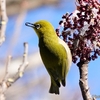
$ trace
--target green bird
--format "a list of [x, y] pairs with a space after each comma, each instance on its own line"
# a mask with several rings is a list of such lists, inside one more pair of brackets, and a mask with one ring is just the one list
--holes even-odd
[[47, 70], [50, 76], [51, 80], [51, 84], [50, 88], [49, 93], [52, 93], [59, 94], [59, 89], [62, 83], [63, 86], [67, 85], [66, 84], [66, 76], [70, 68], [72, 62], [72, 58], [70, 50], [68, 46], [63, 40], [58, 37], [56, 33], [54, 28], [51, 23], [45, 20], [41, 20], [37, 22], [33, 24], [33, 23], [26, 22], [25, 25], [33, 28], [35, 31], [37, 35], [39, 40], [39, 44], [38, 44], [41, 57], [45, 67], [46, 67]]

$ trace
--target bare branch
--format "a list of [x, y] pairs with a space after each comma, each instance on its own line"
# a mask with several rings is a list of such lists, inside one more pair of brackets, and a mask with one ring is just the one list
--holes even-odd
[[6, 89], [4, 89], [6, 85], [5, 84], [3, 81], [1, 85], [0, 83], [0, 100], [5, 100], [4, 91]]
[[6, 0], [0, 0], [1, 8], [1, 16], [0, 29], [0, 45], [2, 45], [2, 44], [5, 40], [5, 35], [6, 25], [8, 20], [6, 12]]
[[28, 43], [24, 43], [24, 51], [23, 58], [23, 62], [20, 66], [18, 70], [19, 70], [19, 76], [22, 77], [25, 69], [28, 65], [27, 57], [28, 51]]
[[6, 66], [5, 73], [4, 77], [1, 83], [0, 84], [0, 100], [5, 100], [4, 92], [6, 91], [8, 87], [6, 83], [7, 82], [8, 74], [8, 68], [10, 64], [11, 58], [11, 56], [8, 56], [7, 62]]
[[80, 77], [79, 83], [81, 91], [82, 92], [83, 100], [94, 100], [91, 95], [89, 90], [88, 81], [88, 63], [90, 62], [86, 61], [86, 62], [81, 61], [76, 65], [79, 67]]
[[10, 65], [11, 59], [12, 57], [9, 55], [7, 60], [5, 72], [4, 77], [4, 78], [2, 79], [7, 80], [8, 74], [8, 69]]
[[24, 48], [23, 61], [18, 70], [18, 71], [12, 78], [8, 78], [7, 84], [8, 82], [9, 86], [16, 81], [21, 77], [23, 76], [25, 69], [28, 65], [27, 57], [28, 53], [28, 43], [24, 43]]
[[25, 69], [28, 65], [27, 57], [28, 55], [28, 43], [24, 43], [24, 48], [23, 59], [22, 63], [19, 68], [17, 73], [15, 73], [11, 78], [9, 75], [8, 69], [9, 69], [11, 58], [11, 56], [8, 56], [7, 62], [6, 66], [5, 73], [4, 77], [1, 83], [0, 84], [0, 100], [5, 100], [4, 92], [15, 82], [20, 78], [23, 76]]

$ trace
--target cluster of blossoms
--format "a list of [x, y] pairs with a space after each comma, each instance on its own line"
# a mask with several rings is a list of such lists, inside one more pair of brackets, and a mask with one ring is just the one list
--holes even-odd
[[[72, 58], [74, 63], [76, 63], [76, 62], [79, 57], [81, 61], [86, 61], [95, 60], [99, 55], [100, 57], [100, 4], [98, 0], [78, 0], [76, 1], [76, 5], [77, 9], [74, 12], [70, 14], [66, 13], [66, 14], [62, 16], [62, 20], [59, 22], [60, 28], [60, 29], [56, 29], [56, 32], [58, 36], [63, 38], [64, 41], [68, 44], [72, 54]], [[60, 32], [61, 27], [62, 28], [61, 32]]]

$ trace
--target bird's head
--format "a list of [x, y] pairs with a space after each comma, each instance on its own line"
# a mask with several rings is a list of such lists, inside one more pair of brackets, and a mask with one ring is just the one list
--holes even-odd
[[45, 20], [41, 20], [39, 21], [34, 23], [34, 24], [27, 22], [26, 21], [25, 25], [33, 28], [37, 34], [39, 38], [44, 36], [55, 35], [56, 33], [54, 29], [54, 28], [51, 23]]

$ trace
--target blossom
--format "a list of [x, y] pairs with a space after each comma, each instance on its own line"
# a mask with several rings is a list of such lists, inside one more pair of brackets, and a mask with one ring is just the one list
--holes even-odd
[[[100, 4], [98, 0], [76, 0], [76, 10], [72, 13], [71, 14], [67, 13], [62, 16], [62, 20], [59, 22], [60, 28], [55, 30], [58, 36], [63, 38], [63, 39], [68, 45], [71, 51], [72, 55], [72, 59], [75, 64], [78, 59], [80, 59], [82, 61], [88, 61], [95, 60], [100, 54]], [[60, 33], [60, 29], [62, 29], [61, 31]]]

